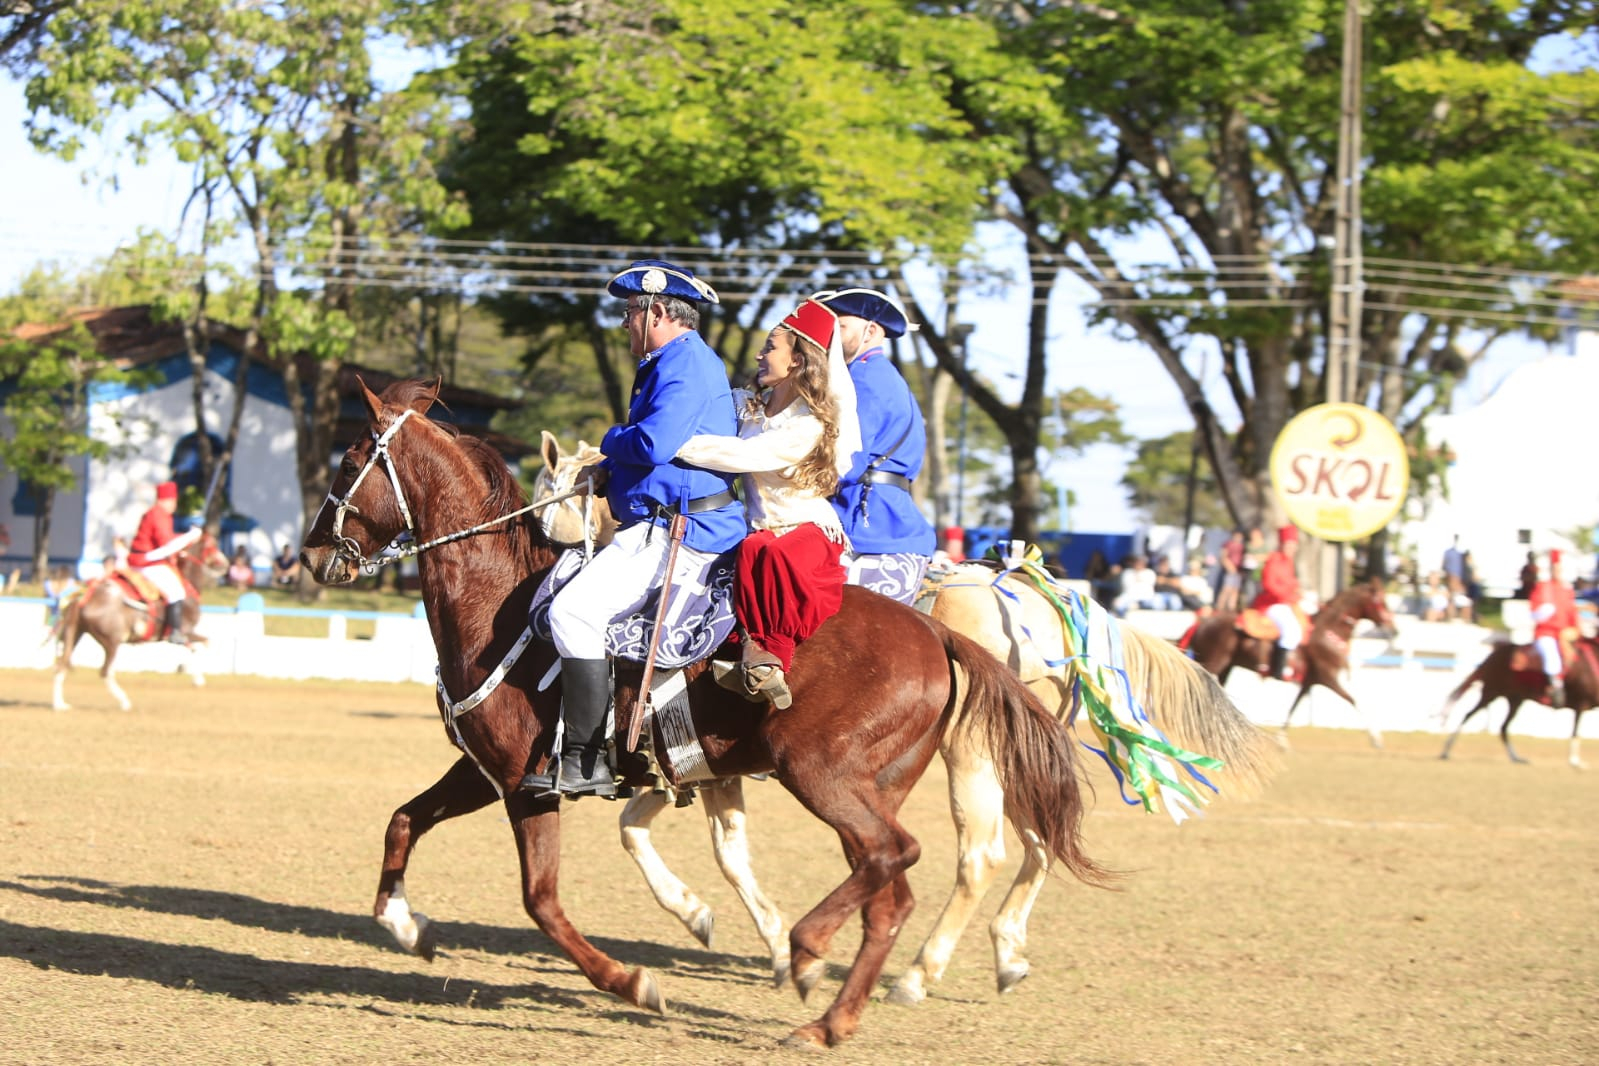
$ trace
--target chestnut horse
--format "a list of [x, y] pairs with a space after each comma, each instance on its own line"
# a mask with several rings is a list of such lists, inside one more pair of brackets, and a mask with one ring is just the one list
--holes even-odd
[[[100, 672], [107, 688], [123, 711], [131, 711], [132, 703], [115, 678], [114, 663], [121, 644], [160, 640], [163, 600], [151, 605], [136, 600], [131, 590], [111, 574], [88, 581], [79, 595], [64, 603], [52, 634], [57, 648], [53, 682], [53, 708], [58, 711], [71, 709], [64, 696], [64, 684], [74, 650], [83, 635], [91, 636], [103, 648], [104, 660]], [[227, 568], [228, 561], [209, 532], [172, 559], [182, 577], [195, 594], [184, 598], [182, 614], [183, 633], [193, 642], [204, 642], [194, 631], [200, 615], [200, 591]], [[191, 666], [190, 671], [196, 685], [204, 685], [204, 676]]]
[[[1448, 759], [1455, 742], [1468, 720], [1496, 699], [1505, 698], [1509, 709], [1500, 729], [1502, 742], [1510, 761], [1518, 763], [1527, 762], [1514, 750], [1508, 730], [1523, 702], [1548, 703], [1547, 680], [1540, 658], [1531, 646], [1502, 642], [1495, 645], [1488, 655], [1449, 696], [1439, 714], [1440, 723], [1446, 723], [1455, 705], [1472, 685], [1481, 685], [1478, 701], [1462, 718], [1448, 738], [1440, 755], [1440, 759]], [[1566, 705], [1575, 715], [1567, 762], [1576, 769], [1587, 769], [1580, 756], [1579, 728], [1583, 713], [1599, 704], [1599, 639], [1579, 638], [1575, 643], [1575, 652], [1567, 666], [1565, 685]]]
[[[1288, 663], [1298, 680], [1299, 688], [1281, 727], [1286, 732], [1295, 710], [1311, 687], [1320, 685], [1334, 692], [1358, 710], [1358, 705], [1343, 683], [1349, 671], [1350, 638], [1357, 623], [1366, 619], [1392, 635], [1396, 627], [1388, 607], [1382, 582], [1374, 578], [1338, 593], [1317, 612], [1301, 644], [1288, 656]], [[1246, 634], [1236, 626], [1238, 615], [1233, 612], [1216, 612], [1198, 621], [1182, 641], [1194, 659], [1224, 684], [1234, 666], [1266, 673], [1273, 642]], [[1367, 730], [1374, 747], [1382, 748], [1381, 731], [1368, 721]]]
[[[943, 575], [929, 613], [951, 628], [973, 639], [1010, 667], [1065, 722], [1083, 708], [1060, 602], [1067, 594], [1026, 566], [1007, 568], [971, 562]], [[1206, 773], [1219, 794], [1236, 797], [1255, 793], [1275, 768], [1276, 747], [1238, 710], [1213, 677], [1168, 643], [1112, 620], [1126, 657], [1126, 676], [1151, 719], [1179, 746], [1221, 759], [1224, 769]], [[964, 734], [950, 734], [939, 747], [947, 767], [950, 807], [957, 834], [956, 884], [910, 968], [896, 982], [889, 1001], [907, 1006], [925, 999], [927, 985], [942, 977], [961, 935], [1005, 860], [1005, 801], [993, 761]], [[699, 790], [719, 867], [744, 904], [780, 971], [787, 963], [784, 918], [759, 888], [751, 865], [742, 784], [735, 777], [717, 787]], [[665, 863], [652, 844], [650, 826], [674, 798], [667, 790], [639, 791], [620, 814], [622, 843], [643, 873], [657, 902], [708, 948], [714, 931], [714, 912]], [[545, 532], [556, 541], [607, 543], [615, 528], [602, 499], [585, 514], [574, 495], [580, 472], [601, 457], [597, 449], [580, 442], [576, 452], [565, 453], [554, 436], [545, 431], [534, 497], [561, 502], [542, 511]], [[1029, 974], [1025, 952], [1028, 916], [1048, 873], [1048, 856], [1028, 845], [1022, 866], [989, 928], [998, 990], [1006, 993]]]
[[[853, 1034], [873, 986], [914, 902], [905, 872], [919, 857], [919, 845], [897, 820], [897, 812], [948, 732], [965, 733], [994, 756], [1012, 816], [1050, 857], [1087, 883], [1104, 883], [1112, 876], [1084, 853], [1080, 835], [1083, 803], [1071, 736], [1011, 673], [970, 640], [892, 600], [852, 587], [840, 611], [799, 648], [788, 675], [794, 704], [783, 712], [757, 707], [712, 682], [703, 663], [684, 672], [694, 727], [711, 777], [769, 773], [839, 834], [850, 874], [790, 932], [791, 976], [803, 999], [821, 979], [831, 938], [857, 910], [865, 926], [859, 950], [829, 1010], [788, 1037], [797, 1046], [832, 1046]], [[447, 734], [465, 754], [436, 784], [395, 811], [389, 825], [374, 915], [421, 955], [433, 950], [424, 919], [408, 909], [403, 874], [417, 838], [438, 821], [482, 807], [489, 792], [502, 797], [520, 855], [524, 906], [535, 923], [561, 947], [595, 987], [646, 1009], [664, 1009], [655, 977], [642, 967], [630, 972], [586, 940], [566, 918], [558, 897], [560, 803], [517, 789], [524, 775], [549, 763], [561, 699], [556, 650], [526, 625], [532, 594], [557, 556], [538, 521], [500, 519], [526, 509], [522, 490], [492, 447], [426, 418], [437, 389], [407, 380], [390, 386], [380, 399], [362, 386], [370, 432], [347, 451], [302, 547], [301, 561], [321, 584], [346, 583], [405, 532], [415, 539], [423, 598], [439, 659], [439, 703]], [[638, 695], [624, 670], [618, 695], [618, 718]], [[670, 762], [658, 717], [648, 723], [656, 756]], [[896, 649], [891, 659], [878, 654], [887, 641]]]

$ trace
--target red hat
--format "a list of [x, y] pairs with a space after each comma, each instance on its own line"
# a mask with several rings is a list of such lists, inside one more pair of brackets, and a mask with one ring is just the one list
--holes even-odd
[[1550, 565], [1559, 565], [1561, 562], [1561, 549], [1551, 549], [1548, 554]]
[[1298, 539], [1298, 530], [1296, 526], [1290, 524], [1282, 526], [1277, 530], [1278, 534], [1279, 542], [1283, 544], [1292, 542], [1297, 543]]
[[814, 300], [807, 299], [781, 323], [815, 343], [825, 352], [829, 350], [837, 324], [838, 316], [833, 310]]
[[945, 529], [944, 536], [947, 541], [964, 541], [965, 533], [964, 529], [959, 526], [951, 525]]
[[178, 487], [176, 483], [172, 481], [165, 481], [157, 485], [156, 492], [156, 500], [176, 500], [178, 497]]

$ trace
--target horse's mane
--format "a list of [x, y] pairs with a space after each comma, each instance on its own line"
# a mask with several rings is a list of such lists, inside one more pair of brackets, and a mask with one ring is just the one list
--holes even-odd
[[[478, 469], [490, 487], [481, 503], [478, 521], [489, 521], [527, 506], [528, 498], [523, 487], [510, 471], [502, 454], [481, 438], [460, 431], [457, 427], [444, 423], [434, 423], [452, 437], [458, 450]], [[539, 552], [548, 553], [552, 550], [535, 515], [526, 514], [505, 523], [508, 545], [514, 554], [536, 569], [548, 565], [548, 560], [540, 559]]]

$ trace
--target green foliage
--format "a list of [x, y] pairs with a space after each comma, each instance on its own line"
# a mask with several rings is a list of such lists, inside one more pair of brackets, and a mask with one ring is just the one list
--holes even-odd
[[1193, 523], [1210, 528], [1227, 528], [1233, 524], [1217, 492], [1216, 478], [1203, 454], [1195, 454], [1194, 431], [1183, 431], [1163, 437], [1141, 441], [1122, 479], [1132, 506], [1153, 524], [1183, 526], [1187, 512], [1189, 472], [1192, 466], [1196, 473], [1193, 497]]

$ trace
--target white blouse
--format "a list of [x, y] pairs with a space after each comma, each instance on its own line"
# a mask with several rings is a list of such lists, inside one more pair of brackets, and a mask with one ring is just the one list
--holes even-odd
[[732, 393], [738, 414], [738, 436], [698, 435], [686, 442], [676, 453], [680, 460], [709, 469], [740, 474], [750, 527], [780, 532], [808, 521], [817, 525], [835, 542], [846, 543], [841, 523], [830, 501], [812, 489], [802, 489], [793, 483], [795, 468], [814, 449], [824, 430], [821, 422], [800, 399], [774, 415], [767, 416], [762, 405], [749, 390], [737, 389]]

